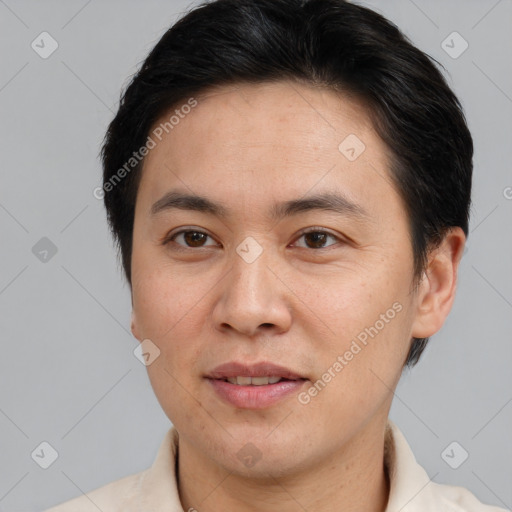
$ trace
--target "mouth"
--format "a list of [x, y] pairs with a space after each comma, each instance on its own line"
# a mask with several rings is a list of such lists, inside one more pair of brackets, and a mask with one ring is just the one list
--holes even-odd
[[279, 382], [274, 379], [293, 380], [303, 379], [306, 377], [288, 368], [270, 362], [264, 361], [248, 365], [243, 363], [233, 361], [219, 365], [212, 370], [206, 377], [214, 379], [227, 380], [233, 384], [244, 385], [254, 384], [259, 385], [269, 384], [264, 379], [273, 380], [269, 383]]
[[303, 379], [288, 379], [283, 377], [277, 376], [262, 376], [258, 377], [240, 376], [234, 377], [227, 377], [220, 380], [236, 385], [241, 386], [262, 386], [271, 384], [275, 384], [279, 382], [286, 381], [290, 381], [301, 380]]
[[204, 377], [210, 382], [216, 395], [224, 401], [237, 408], [248, 409], [262, 409], [274, 405], [302, 388], [308, 379], [291, 369], [268, 362], [263, 362], [251, 365], [247, 365], [236, 362], [230, 362], [217, 367]]

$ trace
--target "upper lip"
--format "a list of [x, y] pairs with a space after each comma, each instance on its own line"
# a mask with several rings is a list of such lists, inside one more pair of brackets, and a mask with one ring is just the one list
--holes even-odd
[[304, 379], [302, 376], [285, 367], [274, 364], [270, 362], [263, 361], [255, 364], [245, 364], [237, 362], [230, 362], [222, 364], [214, 368], [207, 376], [208, 377], [214, 379], [220, 379], [231, 378], [239, 376], [250, 377], [256, 377], [273, 376], [293, 380]]

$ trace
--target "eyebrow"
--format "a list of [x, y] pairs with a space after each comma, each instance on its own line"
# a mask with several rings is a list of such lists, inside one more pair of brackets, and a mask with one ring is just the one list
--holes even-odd
[[[306, 212], [316, 210], [330, 211], [359, 220], [366, 220], [369, 216], [363, 207], [351, 201], [347, 197], [331, 192], [326, 192], [274, 204], [271, 208], [270, 217], [276, 220]], [[202, 212], [223, 218], [230, 217], [230, 212], [226, 207], [205, 197], [193, 194], [184, 193], [177, 191], [170, 191], [153, 204], [150, 211], [151, 215], [154, 216], [164, 211], [170, 210], [175, 208], [185, 210]]]

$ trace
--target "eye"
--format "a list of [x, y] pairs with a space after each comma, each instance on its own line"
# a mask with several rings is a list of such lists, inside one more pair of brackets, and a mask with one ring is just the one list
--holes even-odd
[[[201, 247], [214, 246], [218, 245], [213, 238], [206, 233], [196, 230], [189, 229], [179, 231], [167, 237], [166, 238], [163, 243], [167, 244], [170, 242], [174, 242], [183, 247], [188, 248], [196, 248]], [[205, 243], [209, 239], [214, 243]]]
[[[338, 237], [324, 230], [316, 228], [312, 228], [311, 230], [305, 231], [301, 234], [297, 240], [304, 239], [305, 245], [297, 245], [300, 247], [312, 249], [322, 249], [341, 241]], [[329, 239], [334, 240], [334, 243], [327, 244]]]
[[[185, 248], [197, 248], [215, 246], [219, 245], [212, 237], [205, 232], [193, 229], [185, 229], [177, 232], [166, 237], [162, 244], [166, 245], [170, 242], [174, 242], [178, 245]], [[340, 238], [322, 229], [316, 228], [310, 228], [309, 230], [302, 233], [297, 240], [305, 239], [303, 244], [296, 242], [294, 245], [304, 248], [313, 249], [323, 249], [340, 242]], [[328, 243], [330, 239], [332, 243]], [[208, 238], [210, 241], [208, 244]]]

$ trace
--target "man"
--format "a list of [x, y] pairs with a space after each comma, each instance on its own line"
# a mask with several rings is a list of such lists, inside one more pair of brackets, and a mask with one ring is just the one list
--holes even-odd
[[481, 504], [468, 490], [433, 483], [417, 463], [399, 429], [387, 419], [394, 391], [404, 366], [416, 364], [430, 336], [442, 327], [454, 300], [458, 268], [468, 230], [473, 145], [459, 103], [430, 59], [407, 41], [395, 26], [371, 10], [340, 0], [217, 0], [192, 10], [162, 37], [126, 90], [103, 145], [104, 185], [100, 190], [133, 296], [132, 333], [141, 343], [152, 387], [172, 425], [152, 466], [55, 508], [51, 511], [262, 511], [490, 511], [499, 509]]

